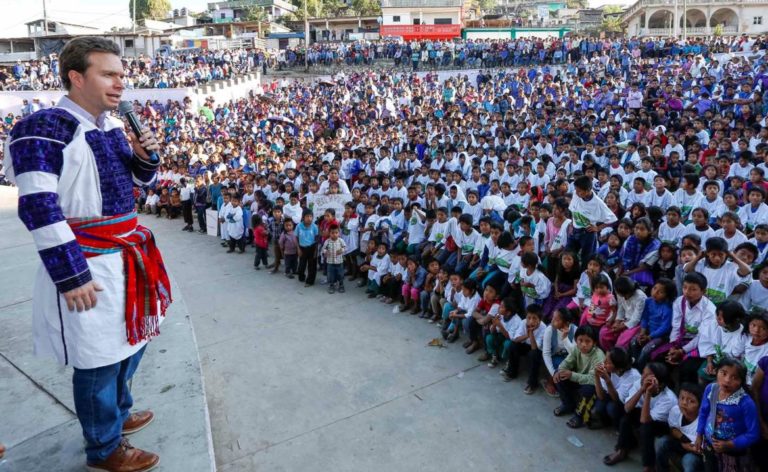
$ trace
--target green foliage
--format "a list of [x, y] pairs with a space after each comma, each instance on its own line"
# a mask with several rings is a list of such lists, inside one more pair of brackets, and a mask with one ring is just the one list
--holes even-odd
[[159, 20], [166, 18], [167, 13], [172, 9], [171, 4], [169, 0], [129, 0], [129, 14], [133, 15], [134, 2], [136, 2], [136, 20], [144, 19]]
[[251, 6], [247, 8], [243, 17], [244, 21], [258, 21], [263, 22], [267, 21], [268, 17], [265, 9], [260, 7], [255, 6]]
[[381, 4], [379, 0], [352, 0], [352, 8], [355, 13], [360, 16], [366, 16], [381, 15]]

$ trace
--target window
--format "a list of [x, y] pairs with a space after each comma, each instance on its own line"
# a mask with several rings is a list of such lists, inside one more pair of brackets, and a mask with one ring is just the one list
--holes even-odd
[[224, 13], [220, 13], [220, 19], [224, 19], [226, 18], [226, 14]]
[[395, 23], [399, 23], [401, 21], [401, 17], [399, 15], [397, 16], [393, 16], [392, 18], [392, 22]]
[[756, 16], [754, 17], [753, 18], [753, 25], [762, 25], [763, 23], [763, 17], [761, 16]]
[[132, 39], [127, 39], [126, 38], [124, 47], [127, 48], [133, 48], [134, 46], [134, 40]]
[[452, 24], [452, 19], [450, 18], [435, 18], [434, 20], [434, 24], [437, 25], [447, 25]]
[[413, 25], [420, 25], [421, 23], [420, 19], [419, 18], [415, 18], [414, 20], [413, 18]]

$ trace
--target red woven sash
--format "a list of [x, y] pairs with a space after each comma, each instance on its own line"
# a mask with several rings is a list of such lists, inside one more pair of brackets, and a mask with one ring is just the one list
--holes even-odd
[[127, 339], [132, 346], [159, 334], [159, 316], [165, 316], [166, 309], [172, 301], [169, 279], [160, 253], [156, 246], [153, 234], [148, 228], [138, 225], [136, 213], [131, 213], [106, 217], [71, 219], [68, 222], [86, 258], [120, 252], [123, 258], [126, 284], [126, 294], [125, 315]]

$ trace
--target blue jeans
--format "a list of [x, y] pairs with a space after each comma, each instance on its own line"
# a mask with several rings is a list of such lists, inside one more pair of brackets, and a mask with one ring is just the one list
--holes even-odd
[[683, 472], [695, 472], [703, 470], [703, 458], [699, 455], [685, 451], [680, 442], [667, 435], [656, 439], [655, 446], [656, 452], [656, 470], [660, 472], [665, 472], [670, 470], [670, 460], [676, 457], [680, 457]]
[[105, 460], [121, 443], [123, 423], [129, 415], [133, 404], [133, 400], [128, 384], [139, 364], [145, 350], [145, 346], [131, 356], [114, 364], [92, 369], [74, 369], [73, 380], [73, 390], [76, 413], [81, 424], [86, 442], [87, 462], [93, 463]]
[[589, 232], [585, 229], [575, 229], [568, 239], [566, 249], [567, 250], [580, 256], [580, 261], [583, 269], [586, 269], [586, 266], [589, 260], [596, 251], [599, 232]]
[[327, 270], [328, 284], [332, 287], [335, 283], [339, 287], [343, 287], [344, 277], [344, 269], [342, 264], [332, 264], [328, 263], [327, 266]]

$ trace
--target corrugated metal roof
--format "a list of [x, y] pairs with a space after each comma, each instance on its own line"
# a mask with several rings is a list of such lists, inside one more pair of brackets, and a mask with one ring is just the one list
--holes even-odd
[[459, 7], [463, 6], [464, 0], [382, 0], [382, 8], [406, 8], [411, 7], [418, 8], [416, 7], [426, 8], [449, 7]]

